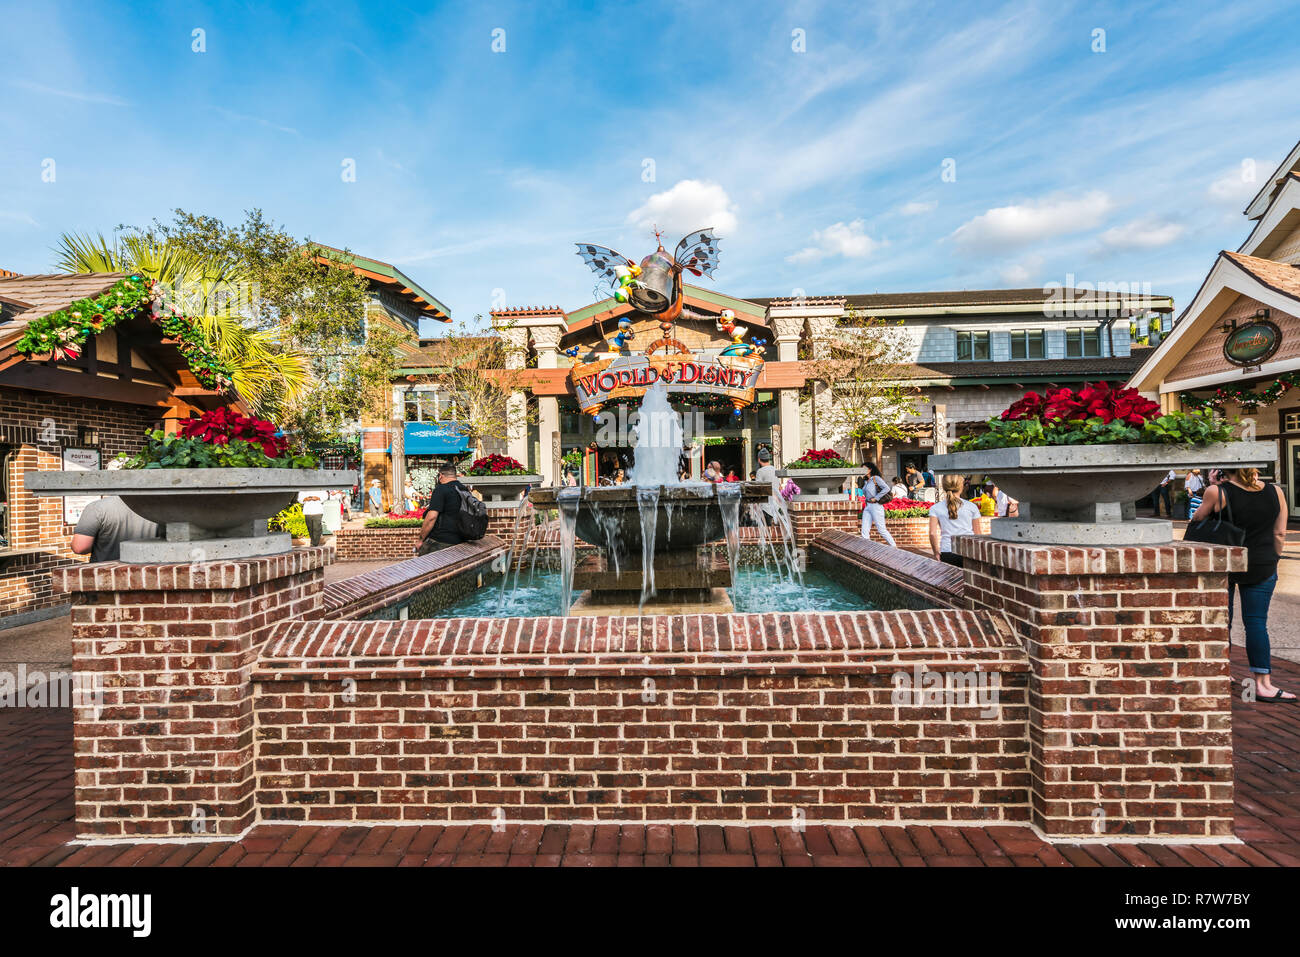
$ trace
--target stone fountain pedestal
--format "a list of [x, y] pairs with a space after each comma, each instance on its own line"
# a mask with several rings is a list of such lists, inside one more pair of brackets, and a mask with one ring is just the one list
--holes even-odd
[[643, 570], [639, 561], [614, 565], [607, 553], [588, 556], [574, 568], [573, 590], [582, 592], [570, 607], [570, 614], [576, 616], [616, 616], [676, 613], [725, 614], [735, 610], [727, 590], [732, 583], [731, 570], [726, 560], [715, 555], [712, 548], [701, 547], [694, 550], [674, 551], [656, 557], [653, 565], [655, 593], [642, 602]]
[[[642, 487], [635, 486], [533, 489], [528, 496], [535, 507], [558, 509], [562, 526], [567, 522], [577, 538], [602, 550], [573, 567], [571, 589], [574, 596], [568, 614], [578, 616], [613, 616], [696, 613], [723, 614], [735, 610], [727, 590], [733, 582], [729, 562], [715, 557], [708, 543], [723, 540], [738, 523], [741, 506], [767, 502], [773, 491], [766, 481], [715, 485], [704, 483]], [[653, 594], [643, 566], [645, 554], [650, 554]]]

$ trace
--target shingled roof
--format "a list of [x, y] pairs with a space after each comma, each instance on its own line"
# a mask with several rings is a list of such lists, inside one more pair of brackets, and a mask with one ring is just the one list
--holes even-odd
[[120, 273], [92, 273], [88, 274], [48, 274], [0, 277], [0, 314], [4, 320], [0, 325], [0, 348], [6, 347], [21, 337], [30, 321], [58, 311], [78, 300], [99, 295], [109, 289], [125, 275]]
[[1129, 357], [1098, 357], [1087, 359], [1016, 360], [999, 362], [942, 362], [910, 366], [906, 378], [917, 379], [1001, 378], [1013, 382], [1021, 379], [1057, 376], [1070, 379], [1093, 378], [1105, 379], [1110, 378], [1126, 379], [1142, 365], [1152, 348], [1134, 349]]
[[1220, 255], [1237, 265], [1265, 285], [1282, 294], [1300, 300], [1300, 265], [1284, 263], [1224, 250]]

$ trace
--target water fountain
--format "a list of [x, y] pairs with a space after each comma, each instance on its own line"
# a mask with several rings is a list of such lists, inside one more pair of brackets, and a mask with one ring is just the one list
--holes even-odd
[[[739, 549], [738, 530], [741, 505], [770, 501], [771, 485], [764, 482], [729, 483], [683, 482], [677, 479], [683, 432], [679, 415], [671, 408], [663, 382], [646, 389], [636, 427], [636, 460], [628, 485], [611, 487], [545, 488], [530, 491], [529, 500], [537, 507], [560, 510], [565, 605], [570, 615], [606, 615], [674, 613], [726, 613], [733, 609], [727, 591], [734, 579]], [[576, 538], [596, 547], [598, 552], [575, 563]], [[717, 557], [708, 542], [727, 541], [727, 558]]]

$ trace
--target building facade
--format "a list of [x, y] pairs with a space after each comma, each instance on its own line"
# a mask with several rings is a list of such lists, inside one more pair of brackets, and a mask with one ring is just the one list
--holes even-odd
[[1244, 243], [1235, 251], [1221, 250], [1202, 284], [1170, 333], [1138, 369], [1129, 384], [1158, 400], [1166, 411], [1212, 405], [1230, 418], [1240, 418], [1257, 439], [1275, 441], [1279, 459], [1272, 475], [1286, 490], [1292, 518], [1300, 518], [1300, 396], [1295, 387], [1300, 384], [1300, 147], [1298, 143], [1255, 195], [1243, 213], [1252, 225]]
[[[693, 475], [713, 459], [744, 477], [756, 470], [758, 449], [770, 448], [778, 465], [795, 460], [809, 448], [831, 448], [858, 460], [878, 455], [885, 475], [901, 474], [905, 463], [923, 466], [934, 449], [936, 415], [948, 440], [977, 429], [1028, 390], [1080, 385], [1091, 380], [1125, 381], [1144, 360], [1147, 336], [1167, 324], [1173, 300], [1149, 292], [1085, 287], [793, 298], [736, 297], [689, 285], [672, 336], [702, 360], [716, 359], [734, 343], [719, 324], [733, 320], [759, 348], [765, 363], [757, 377], [753, 404], [736, 413], [729, 401], [707, 396], [674, 396], [674, 407], [683, 415], [686, 455]], [[642, 354], [665, 337], [661, 325], [629, 304], [607, 298], [570, 312], [554, 306], [511, 308], [490, 313], [520, 387], [512, 400], [520, 425], [497, 450], [511, 455], [550, 484], [561, 479], [561, 460], [581, 459], [583, 480], [591, 482], [633, 462], [630, 417], [637, 403], [612, 404], [593, 417], [580, 411], [571, 370], [599, 356]], [[810, 381], [810, 365], [832, 354], [838, 328], [856, 315], [896, 322], [909, 360], [905, 375], [923, 397], [900, 423], [908, 438], [860, 449], [829, 427], [821, 410], [835, 401], [835, 387]], [[439, 386], [427, 342], [424, 368], [415, 360], [395, 386], [395, 404], [415, 411], [423, 426], [438, 422]], [[611, 342], [621, 320], [630, 325], [622, 350]], [[446, 446], [449, 459], [460, 453]]]

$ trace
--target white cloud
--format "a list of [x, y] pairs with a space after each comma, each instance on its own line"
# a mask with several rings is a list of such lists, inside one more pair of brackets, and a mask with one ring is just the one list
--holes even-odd
[[1267, 176], [1272, 168], [1264, 169], [1258, 164], [1250, 160], [1250, 165], [1244, 164], [1212, 182], [1206, 192], [1211, 200], [1232, 205], [1248, 203], [1261, 188], [1260, 173]]
[[900, 207], [899, 212], [905, 216], [913, 216], [927, 213], [937, 208], [937, 201], [911, 201]]
[[974, 249], [988, 246], [1011, 247], [1096, 227], [1115, 204], [1105, 192], [1096, 190], [1077, 197], [1051, 196], [1017, 205], [993, 208], [962, 225], [949, 237], [962, 246]]
[[859, 219], [846, 224], [842, 222], [835, 223], [823, 230], [814, 231], [813, 238], [814, 244], [786, 257], [786, 262], [795, 263], [816, 261], [829, 256], [840, 256], [846, 258], [865, 258], [885, 243], [873, 239], [865, 233], [865, 222]]
[[999, 276], [1002, 282], [1008, 286], [1015, 287], [1024, 287], [1032, 284], [1043, 263], [1043, 257], [1038, 255], [1031, 255], [1016, 263], [1008, 264], [999, 271]]
[[1183, 224], [1146, 217], [1104, 231], [1100, 236], [1101, 245], [1111, 249], [1151, 249], [1167, 245], [1175, 241], [1185, 232], [1186, 228]]
[[712, 227], [721, 239], [734, 234], [737, 225], [736, 208], [724, 189], [715, 182], [697, 180], [681, 180], [669, 189], [653, 195], [640, 207], [627, 215], [627, 222], [643, 229], [659, 228], [664, 231], [666, 248], [671, 249], [679, 238], [696, 229]]

